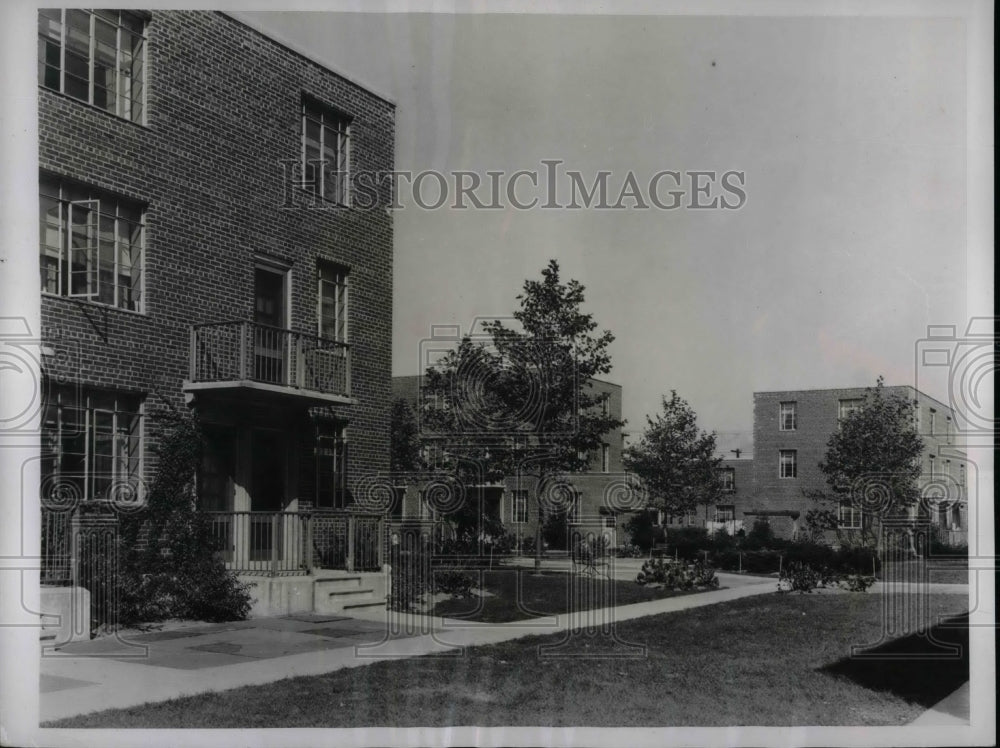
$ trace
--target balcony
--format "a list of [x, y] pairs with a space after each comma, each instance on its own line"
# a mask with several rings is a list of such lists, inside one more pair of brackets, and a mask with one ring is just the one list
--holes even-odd
[[293, 331], [245, 321], [232, 321], [203, 324], [192, 327], [190, 337], [190, 375], [183, 385], [184, 392], [190, 397], [205, 393], [253, 394], [279, 399], [293, 400], [308, 405], [348, 405], [357, 402], [351, 397], [350, 346], [345, 343]]

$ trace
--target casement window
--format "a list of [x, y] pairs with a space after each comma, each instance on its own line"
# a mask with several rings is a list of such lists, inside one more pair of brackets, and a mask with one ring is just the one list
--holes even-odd
[[348, 332], [348, 271], [340, 266], [320, 261], [317, 264], [318, 292], [318, 333], [321, 338], [346, 343]]
[[862, 512], [849, 501], [841, 501], [838, 506], [838, 528], [843, 529], [862, 529]]
[[323, 424], [318, 427], [316, 447], [316, 506], [330, 508], [344, 508], [348, 505], [346, 480], [348, 459], [348, 446], [345, 427]]
[[797, 450], [779, 450], [779, 478], [797, 478]]
[[43, 293], [88, 300], [132, 311], [143, 311], [144, 213], [143, 206], [105, 192], [42, 175], [40, 179], [40, 265], [41, 289]]
[[735, 492], [735, 468], [722, 468], [720, 471], [720, 478], [722, 491], [727, 492]]
[[839, 400], [839, 407], [838, 418], [842, 420], [855, 411], [860, 410], [863, 404], [863, 399], [857, 398], [853, 399], [843, 399]]
[[350, 119], [341, 113], [307, 98], [302, 99], [302, 187], [309, 192], [331, 203], [345, 206], [349, 205], [349, 159]]
[[720, 523], [727, 522], [731, 522], [735, 521], [735, 505], [723, 505], [716, 505], [714, 515], [714, 522]]
[[38, 84], [46, 88], [57, 91], [131, 121], [141, 123], [144, 119], [146, 35], [142, 14], [120, 10], [42, 9], [38, 16]]
[[609, 472], [610, 460], [610, 450], [608, 444], [602, 444], [601, 451], [601, 468], [602, 472], [607, 473]]
[[793, 431], [797, 429], [796, 402], [782, 402], [779, 406], [779, 430], [784, 431]]
[[116, 501], [127, 503], [141, 498], [143, 431], [142, 401], [135, 396], [89, 390], [59, 389], [54, 392], [44, 408], [41, 445], [41, 468], [43, 496], [70, 498], [81, 501]]
[[512, 522], [516, 524], [522, 524], [528, 522], [527, 497], [527, 490], [515, 490], [513, 493], [512, 516]]

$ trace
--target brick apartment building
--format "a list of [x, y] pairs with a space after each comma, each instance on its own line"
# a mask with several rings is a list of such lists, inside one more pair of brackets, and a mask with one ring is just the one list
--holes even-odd
[[[624, 443], [622, 430], [618, 428], [604, 434], [602, 447], [592, 453], [588, 470], [562, 476], [541, 493], [553, 497], [553, 505], [566, 510], [568, 519], [574, 529], [585, 534], [603, 535], [613, 547], [624, 540], [618, 533], [619, 518], [635, 510], [637, 493], [633, 490], [634, 479], [624, 473], [622, 458]], [[523, 541], [535, 538], [538, 519], [538, 486], [534, 476], [506, 476], [504, 481], [480, 488], [483, 511], [500, 520], [521, 546]], [[428, 505], [419, 486], [411, 486], [396, 505], [396, 516], [401, 520], [408, 518], [433, 519], [433, 511]], [[590, 393], [607, 394], [603, 406], [611, 417], [620, 420], [622, 412], [622, 389], [620, 385], [592, 378], [588, 383]], [[393, 376], [393, 398], [405, 400], [415, 408], [420, 404], [420, 376]]]
[[[829, 489], [818, 465], [826, 454], [827, 444], [843, 415], [862, 404], [867, 388], [834, 389], [760, 392], [754, 394], [753, 459], [723, 460], [726, 499], [710, 510], [707, 525], [710, 529], [749, 530], [758, 518], [767, 520], [778, 535], [789, 537], [805, 531], [805, 514], [817, 504], [806, 496], [807, 492]], [[952, 543], [966, 543], [967, 523], [966, 468], [964, 451], [957, 436], [953, 411], [949, 407], [910, 386], [893, 386], [884, 388], [886, 396], [900, 395], [916, 404], [917, 428], [924, 441], [920, 484], [931, 508], [930, 519]], [[861, 516], [857, 508], [845, 504], [838, 508], [839, 527], [844, 530], [860, 528]]]
[[[73, 521], [109, 521], [141, 492], [156, 468], [154, 450], [166, 415], [194, 410], [205, 425], [211, 445], [197, 480], [201, 509], [212, 510], [232, 568], [247, 574], [304, 574], [322, 557], [336, 566], [321, 545], [345, 541], [338, 512], [349, 505], [359, 477], [388, 467], [393, 229], [389, 211], [354, 206], [354, 174], [393, 170], [395, 106], [383, 98], [223, 13], [178, 11], [100, 11], [44, 9], [38, 15], [38, 119], [40, 182], [40, 281], [44, 340], [54, 353], [43, 361], [47, 396], [42, 439], [42, 500], [69, 496]], [[311, 526], [312, 546], [303, 536], [301, 511], [315, 508], [329, 517], [326, 527]], [[364, 568], [379, 566], [373, 555]]]

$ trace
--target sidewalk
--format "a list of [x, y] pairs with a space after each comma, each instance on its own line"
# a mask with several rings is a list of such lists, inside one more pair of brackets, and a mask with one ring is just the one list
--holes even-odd
[[206, 692], [268, 683], [292, 677], [323, 674], [343, 668], [363, 666], [377, 661], [436, 654], [454, 655], [455, 648], [497, 643], [533, 635], [546, 635], [709, 605], [775, 591], [773, 580], [758, 580], [735, 587], [606, 609], [583, 611], [505, 624], [480, 623], [377, 610], [362, 617], [326, 616], [313, 614], [263, 619], [99, 639], [69, 645], [41, 657], [40, 721], [44, 722], [111, 708], [121, 708]]

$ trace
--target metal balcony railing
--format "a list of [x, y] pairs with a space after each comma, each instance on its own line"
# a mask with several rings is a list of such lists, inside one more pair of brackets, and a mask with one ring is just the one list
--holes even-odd
[[350, 346], [346, 343], [293, 331], [245, 321], [231, 321], [202, 324], [192, 327], [190, 342], [190, 381], [194, 383], [224, 383], [253, 382], [298, 390], [350, 397], [351, 387]]

